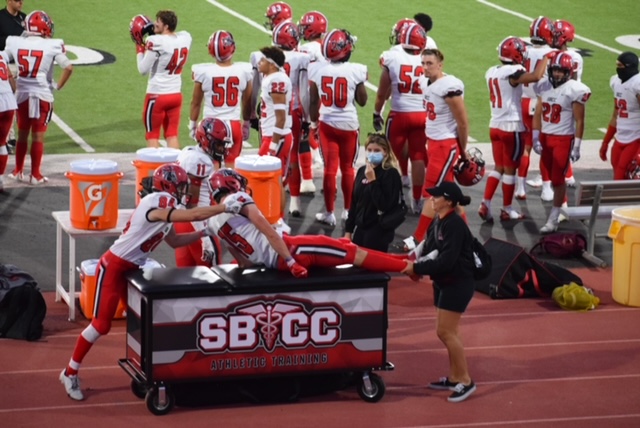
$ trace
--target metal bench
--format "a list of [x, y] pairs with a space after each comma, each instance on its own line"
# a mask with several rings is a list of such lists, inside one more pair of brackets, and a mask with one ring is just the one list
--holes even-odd
[[609, 180], [607, 181], [583, 181], [578, 184], [576, 191], [575, 205], [561, 208], [561, 214], [568, 219], [574, 219], [584, 222], [587, 228], [587, 250], [582, 256], [596, 265], [605, 267], [606, 263], [594, 255], [595, 237], [608, 236], [604, 234], [596, 234], [595, 229], [597, 218], [611, 218], [611, 212], [619, 206], [640, 203], [640, 180]]

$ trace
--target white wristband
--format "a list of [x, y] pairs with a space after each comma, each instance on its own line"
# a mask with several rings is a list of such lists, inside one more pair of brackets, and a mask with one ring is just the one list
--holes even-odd
[[273, 108], [275, 109], [273, 110], [287, 110], [287, 105], [285, 104], [274, 104]]
[[582, 139], [580, 138], [574, 138], [574, 147], [578, 147], [578, 149], [581, 145]]
[[197, 126], [197, 121], [191, 120], [189, 122], [189, 129], [195, 129]]
[[317, 121], [315, 121], [310, 122], [310, 128], [313, 129], [317, 129], [318, 127], [318, 123]]
[[287, 130], [280, 128], [278, 128], [274, 127], [273, 130], [274, 133], [277, 133], [282, 136], [283, 134], [284, 136], [287, 132]]

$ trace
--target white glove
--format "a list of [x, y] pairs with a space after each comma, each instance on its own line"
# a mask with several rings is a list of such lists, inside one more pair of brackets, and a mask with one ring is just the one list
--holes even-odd
[[50, 87], [52, 91], [58, 90], [58, 85], [56, 81], [51, 81], [50, 83]]
[[533, 130], [532, 135], [533, 145], [533, 149], [536, 154], [540, 155], [542, 151], [542, 146], [539, 140], [540, 131], [538, 130]]
[[238, 214], [244, 205], [246, 201], [238, 199], [240, 195], [236, 194], [231, 194], [226, 197], [223, 202], [225, 206], [225, 212], [228, 213]]
[[250, 137], [250, 134], [251, 124], [249, 120], [245, 120], [243, 123], [242, 127], [242, 131], [243, 141], [248, 141]]
[[192, 140], [196, 141], [196, 135], [197, 125], [197, 121], [190, 120], [188, 126], [189, 132], [189, 136]]
[[574, 144], [571, 153], [570, 158], [571, 162], [577, 162], [580, 158], [580, 153], [581, 139], [579, 138], [575, 138], [574, 140]]
[[426, 255], [418, 259], [418, 262], [420, 262], [428, 260], [433, 260], [438, 256], [439, 252], [437, 249], [435, 249]]

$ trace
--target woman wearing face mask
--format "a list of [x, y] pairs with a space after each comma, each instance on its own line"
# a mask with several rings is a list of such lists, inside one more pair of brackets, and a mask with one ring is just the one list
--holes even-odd
[[400, 174], [397, 168], [397, 160], [392, 151], [389, 142], [383, 134], [370, 134], [365, 144], [365, 148], [367, 157], [365, 165], [359, 168], [355, 177], [353, 198], [350, 213], [345, 224], [345, 237], [360, 246], [386, 252], [395, 235], [395, 229], [383, 229], [379, 224], [379, 212], [387, 212], [393, 209], [400, 201], [402, 184]]

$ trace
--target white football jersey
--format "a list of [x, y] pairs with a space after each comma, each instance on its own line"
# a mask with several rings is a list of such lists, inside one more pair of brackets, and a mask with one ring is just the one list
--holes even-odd
[[252, 80], [252, 74], [251, 65], [246, 62], [238, 62], [227, 66], [221, 66], [215, 63], [197, 64], [192, 66], [192, 75], [194, 81], [200, 83], [204, 94], [204, 99], [203, 118], [210, 117], [227, 120], [241, 120], [242, 100], [242, 96], [247, 87]]
[[421, 56], [408, 54], [404, 49], [389, 49], [381, 54], [380, 59], [380, 66], [387, 69], [391, 82], [391, 111], [400, 112], [413, 112], [424, 111], [422, 90], [420, 84], [420, 78], [423, 74], [423, 69], [421, 65]]
[[150, 222], [147, 218], [147, 213], [152, 210], [157, 209], [164, 209], [174, 207], [178, 208], [177, 200], [171, 194], [164, 192], [154, 192], [141, 199], [138, 205], [133, 212], [123, 232], [117, 240], [110, 246], [110, 251], [117, 256], [125, 260], [138, 265], [143, 265], [152, 251], [161, 243], [172, 228], [172, 224], [160, 221], [154, 222]]
[[312, 68], [309, 77], [309, 81], [313, 81], [317, 87], [320, 100], [320, 120], [326, 123], [342, 123], [341, 129], [355, 130], [359, 128], [358, 116], [355, 104], [355, 92], [357, 85], [365, 83], [368, 78], [367, 67], [363, 64], [347, 62], [337, 63], [326, 62]]
[[197, 206], [209, 206], [211, 203], [211, 197], [209, 185], [206, 183], [206, 179], [212, 174], [214, 167], [211, 157], [204, 152], [198, 145], [184, 147], [178, 156], [177, 162], [188, 174], [200, 178], [202, 181]]
[[[277, 263], [278, 255], [269, 242], [265, 235], [261, 233], [249, 219], [240, 214], [226, 213], [221, 213], [208, 219], [208, 228], [213, 229], [218, 237], [225, 246], [230, 247], [239, 252], [248, 260], [255, 265], [263, 265], [269, 268], [277, 268]], [[245, 205], [255, 203], [249, 195], [243, 192], [239, 192], [233, 195], [239, 195], [246, 200]]]
[[3, 51], [0, 51], [0, 112], [18, 109], [15, 97], [9, 81], [9, 73], [10, 73], [8, 65], [9, 60], [8, 58], [8, 54]]
[[[530, 73], [533, 73], [536, 67], [546, 54], [553, 50], [549, 45], [529, 45], [527, 48], [527, 57], [524, 64], [526, 71]], [[523, 84], [523, 98], [528, 98], [536, 100], [537, 96], [535, 90], [535, 83]], [[544, 74], [540, 81], [548, 79], [547, 69], [545, 69]], [[535, 103], [531, 108], [535, 110]]]
[[490, 97], [491, 118], [490, 123], [490, 128], [494, 128], [509, 132], [521, 132], [525, 130], [522, 120], [522, 111], [521, 102], [523, 86], [519, 84], [514, 88], [510, 82], [510, 77], [516, 75], [526, 73], [526, 71], [523, 65], [513, 65], [497, 65], [490, 68], [485, 75]]
[[54, 62], [64, 69], [71, 63], [66, 54], [64, 43], [61, 39], [50, 39], [37, 36], [8, 36], [5, 49], [8, 54], [9, 60], [19, 64], [19, 69], [16, 81], [16, 98], [18, 103], [25, 101], [31, 96], [35, 96], [44, 101], [53, 102], [54, 98], [52, 93], [53, 69]]
[[325, 62], [327, 61], [324, 57], [322, 53], [322, 45], [320, 41], [312, 41], [299, 45], [299, 51], [306, 53], [310, 56], [310, 62]]
[[575, 134], [575, 122], [573, 112], [573, 103], [576, 102], [583, 104], [587, 102], [591, 94], [590, 89], [582, 83], [571, 79], [554, 89], [549, 81], [538, 83], [537, 87], [540, 92], [540, 96], [542, 104], [542, 123], [541, 132], [546, 134], [563, 136]]
[[640, 74], [635, 75], [623, 83], [617, 75], [612, 76], [610, 80], [610, 86], [613, 91], [618, 112], [616, 120], [617, 133], [615, 139], [621, 143], [630, 143], [640, 139], [640, 104], [637, 99], [640, 94]]
[[426, 134], [429, 139], [438, 140], [457, 138], [457, 124], [451, 110], [445, 100], [445, 96], [464, 96], [464, 85], [462, 81], [451, 75], [446, 75], [429, 84], [428, 78], [421, 77], [420, 80], [427, 112], [426, 129]]
[[581, 55], [575, 50], [570, 49], [566, 51], [572, 58], [572, 65], [573, 71], [576, 75], [575, 81], [581, 82], [583, 71], [583, 59]]
[[307, 84], [305, 88], [300, 87], [302, 73], [307, 73], [310, 61], [310, 56], [306, 53], [295, 51], [284, 51], [285, 57], [284, 71], [290, 77], [292, 88], [292, 101], [291, 108], [295, 110], [299, 108], [301, 104], [300, 101], [300, 91], [304, 90], [308, 92], [308, 85], [306, 77], [302, 80]]
[[284, 129], [285, 135], [291, 133], [292, 120], [289, 109], [292, 97], [292, 88], [291, 81], [284, 71], [279, 71], [263, 77], [261, 88], [261, 109], [260, 128], [263, 136], [271, 136], [276, 123], [276, 116], [274, 108], [274, 103], [271, 94], [285, 94], [287, 107], [285, 111], [286, 117]]
[[180, 31], [173, 34], [165, 35], [155, 35], [149, 36], [146, 40], [146, 50], [144, 54], [141, 53], [137, 54], [137, 59], [138, 69], [141, 74], [149, 75], [148, 83], [146, 92], [150, 94], [173, 94], [181, 92], [181, 74], [187, 61], [192, 40], [191, 35], [185, 31]]

